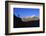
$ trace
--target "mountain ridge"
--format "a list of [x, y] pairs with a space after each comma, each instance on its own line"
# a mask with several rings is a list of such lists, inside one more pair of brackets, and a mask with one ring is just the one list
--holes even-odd
[[26, 17], [22, 18], [21, 17], [22, 21], [27, 22], [28, 21], [39, 20], [39, 17], [35, 16], [31, 17]]

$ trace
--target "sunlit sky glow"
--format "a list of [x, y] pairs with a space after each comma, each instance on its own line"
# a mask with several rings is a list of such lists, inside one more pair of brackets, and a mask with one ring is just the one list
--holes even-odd
[[37, 8], [38, 9], [34, 8], [13, 8], [14, 15], [16, 15], [16, 16], [21, 18], [29, 16], [39, 16], [39, 11], [41, 11]]

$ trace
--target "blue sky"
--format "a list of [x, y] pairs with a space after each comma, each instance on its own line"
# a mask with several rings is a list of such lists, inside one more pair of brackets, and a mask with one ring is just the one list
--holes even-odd
[[37, 8], [38, 9], [33, 8], [13, 8], [14, 15], [16, 15], [18, 17], [23, 17], [35, 15], [35, 16], [39, 16], [40, 11], [39, 13], [40, 10]]

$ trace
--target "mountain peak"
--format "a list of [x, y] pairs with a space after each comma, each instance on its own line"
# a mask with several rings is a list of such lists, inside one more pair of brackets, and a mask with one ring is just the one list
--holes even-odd
[[34, 15], [32, 15], [31, 18], [36, 16]]
[[30, 21], [35, 20], [39, 20], [39, 17], [38, 17], [34, 15], [31, 15], [33, 16], [27, 17], [22, 18], [22, 21]]

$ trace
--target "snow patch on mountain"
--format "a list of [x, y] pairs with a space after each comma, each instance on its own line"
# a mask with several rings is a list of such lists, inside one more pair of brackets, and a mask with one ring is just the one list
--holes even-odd
[[21, 17], [22, 21], [30, 21], [35, 20], [39, 20], [39, 17], [34, 15], [30, 16], [22, 18]]

